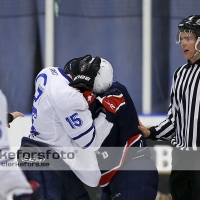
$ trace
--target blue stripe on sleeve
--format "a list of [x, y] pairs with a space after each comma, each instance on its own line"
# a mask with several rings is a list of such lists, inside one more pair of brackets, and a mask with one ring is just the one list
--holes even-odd
[[88, 144], [83, 147], [83, 149], [84, 149], [90, 146], [90, 145], [93, 141], [95, 137], [96, 133], [96, 131], [94, 130], [92, 139], [91, 140]]
[[93, 123], [92, 125], [88, 130], [73, 138], [71, 139], [76, 140], [80, 138], [90, 132], [94, 127]]

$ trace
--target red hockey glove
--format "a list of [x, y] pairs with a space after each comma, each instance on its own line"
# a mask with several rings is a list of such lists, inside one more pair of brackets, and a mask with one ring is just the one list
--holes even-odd
[[106, 91], [106, 92], [99, 96], [97, 98], [106, 110], [114, 114], [119, 110], [119, 108], [125, 104], [125, 100], [123, 95], [120, 90], [119, 90], [116, 88], [112, 88]]
[[92, 104], [96, 97], [94, 95], [92, 90], [88, 90], [84, 92], [83, 91], [83, 95], [88, 103], [88, 105]]

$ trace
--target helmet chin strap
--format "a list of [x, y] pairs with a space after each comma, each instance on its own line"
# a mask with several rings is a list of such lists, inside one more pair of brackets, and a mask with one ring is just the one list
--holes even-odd
[[188, 59], [192, 61], [193, 61], [196, 56], [199, 55], [200, 51], [197, 47], [197, 46], [200, 41], [200, 37], [198, 37], [196, 42], [195, 45], [195, 49], [196, 51], [192, 58]]

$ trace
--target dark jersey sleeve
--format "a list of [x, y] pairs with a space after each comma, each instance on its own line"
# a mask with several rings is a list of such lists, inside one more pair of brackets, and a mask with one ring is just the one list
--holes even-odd
[[[122, 106], [120, 108], [115, 115], [114, 125], [110, 133], [103, 143], [102, 146], [110, 147], [111, 146], [119, 146], [117, 147], [123, 146], [126, 144], [127, 140], [133, 136], [138, 134], [139, 133], [138, 126], [139, 125], [137, 112], [135, 108], [135, 106], [126, 88], [126, 87], [118, 82], [113, 82], [113, 83], [110, 89], [116, 88], [121, 91], [125, 99], [125, 104]], [[90, 105], [90, 110], [92, 113], [94, 118], [97, 113], [97, 110], [102, 106], [98, 100], [96, 100], [96, 101], [91, 104], [93, 105]]]
[[108, 136], [105, 141], [105, 146], [123, 146], [126, 144], [127, 140], [133, 136], [138, 134], [139, 133], [138, 126], [139, 122], [138, 121], [138, 116], [134, 103], [131, 98], [128, 91], [125, 86], [118, 82], [113, 82], [113, 83], [112, 87], [116, 88], [121, 91], [125, 99], [125, 105], [121, 106], [119, 110], [117, 112], [117, 117], [113, 127], [110, 134]]

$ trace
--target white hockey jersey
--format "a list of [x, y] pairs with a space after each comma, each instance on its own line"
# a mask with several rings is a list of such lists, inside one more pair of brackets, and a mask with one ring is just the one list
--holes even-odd
[[[9, 158], [8, 153], [10, 152], [8, 139], [7, 134], [7, 102], [5, 97], [1, 90], [0, 91], [0, 149], [1, 153], [0, 164], [0, 192], [1, 196], [6, 197], [6, 196], [15, 194], [16, 195], [27, 194], [32, 193], [32, 189], [30, 185], [27, 181], [23, 173], [14, 160]], [[7, 163], [8, 165], [5, 164]]]
[[89, 112], [88, 104], [80, 91], [68, 85], [72, 80], [69, 76], [67, 76], [61, 68], [50, 67], [42, 70], [35, 79], [35, 88], [36, 90], [33, 102], [32, 115], [32, 123], [30, 139], [49, 144], [52, 147], [58, 152], [62, 150], [66, 150], [70, 152], [78, 152], [73, 159], [63, 159], [70, 167], [78, 177], [81, 180], [86, 184], [93, 187], [97, 186], [101, 175], [98, 165], [95, 153], [109, 133], [113, 125], [106, 120], [104, 115], [102, 112], [93, 122], [90, 110]]

